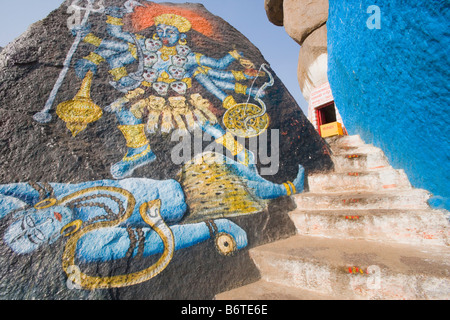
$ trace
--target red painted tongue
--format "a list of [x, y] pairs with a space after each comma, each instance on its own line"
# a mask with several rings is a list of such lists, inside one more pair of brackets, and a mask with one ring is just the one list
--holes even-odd
[[57, 220], [60, 221], [62, 220], [62, 215], [60, 213], [56, 212], [54, 212], [54, 215]]

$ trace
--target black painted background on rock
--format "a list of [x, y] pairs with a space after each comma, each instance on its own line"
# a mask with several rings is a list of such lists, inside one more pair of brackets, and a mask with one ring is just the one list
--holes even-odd
[[[72, 98], [78, 90], [81, 82], [70, 69], [54, 104], [52, 122], [44, 125], [35, 122], [31, 117], [42, 109], [62, 68], [62, 64], [74, 38], [67, 29], [66, 22], [67, 18], [66, 7], [62, 5], [45, 19], [31, 27], [26, 38], [18, 39], [15, 49], [7, 48], [0, 54], [0, 58], [5, 66], [0, 71], [0, 184], [35, 181], [73, 183], [110, 178], [110, 166], [121, 159], [126, 151], [125, 141], [117, 128], [118, 124], [114, 115], [107, 113], [75, 138], [54, 112], [55, 105]], [[61, 256], [64, 245], [64, 239], [31, 255], [17, 256], [0, 240], [0, 299], [210, 299], [217, 293], [258, 279], [259, 274], [248, 254], [248, 249], [260, 244], [286, 237], [295, 233], [295, 228], [286, 213], [295, 207], [292, 200], [286, 197], [272, 201], [267, 211], [260, 214], [232, 219], [247, 232], [250, 246], [233, 257], [222, 257], [215, 250], [212, 241], [176, 252], [174, 259], [163, 273], [146, 283], [121, 289], [88, 291], [68, 290], [65, 283], [66, 279], [61, 267]], [[280, 168], [276, 176], [264, 176], [269, 180], [279, 183], [294, 179], [297, 174], [298, 164], [302, 164], [308, 173], [330, 170], [332, 164], [325, 145], [276, 74], [275, 83], [264, 99], [271, 122], [270, 129], [280, 129]], [[218, 58], [235, 48], [241, 51], [258, 66], [266, 62], [259, 51], [243, 35], [221, 19], [206, 12], [218, 24], [223, 42], [217, 42], [194, 31], [189, 32], [188, 43], [195, 51]], [[175, 178], [181, 166], [172, 164], [170, 157], [171, 149], [177, 142], [170, 142], [170, 135], [153, 135], [148, 138], [157, 158], [154, 162], [135, 171], [132, 177], [142, 177], [160, 180]], [[109, 86], [108, 69], [104, 65], [94, 79], [91, 95], [95, 103], [103, 107], [121, 96]], [[91, 22], [95, 32], [100, 34], [104, 28], [104, 16], [92, 16]], [[94, 48], [82, 43], [73, 61], [88, 54]], [[130, 266], [126, 263], [118, 262], [112, 265], [96, 267], [118, 269], [114, 273]], [[198, 87], [204, 97], [219, 106], [221, 102]], [[146, 267], [150, 261], [133, 262], [133, 268]], [[1, 237], [8, 223], [5, 218], [0, 224]], [[198, 10], [205, 11], [202, 5], [191, 5]], [[220, 106], [216, 111], [220, 117], [224, 111]], [[268, 78], [258, 80], [259, 86]], [[246, 97], [235, 95], [237, 101]], [[107, 1], [108, 5], [122, 1]]]

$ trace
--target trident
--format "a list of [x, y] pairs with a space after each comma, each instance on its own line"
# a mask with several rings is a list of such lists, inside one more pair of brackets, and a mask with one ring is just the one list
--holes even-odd
[[[68, 28], [73, 31], [73, 29], [77, 31], [76, 37], [69, 51], [63, 64], [63, 68], [60, 73], [58, 78], [43, 109], [33, 116], [34, 120], [41, 123], [47, 123], [51, 121], [52, 117], [49, 113], [51, 109], [57, 94], [65, 78], [70, 66], [72, 58], [78, 47], [82, 39], [82, 31], [84, 26], [86, 26], [90, 13], [103, 13], [105, 9], [103, 4], [104, 0], [100, 0], [96, 8], [94, 3], [98, 0], [87, 0], [88, 4], [85, 8], [78, 6], [79, 0], [74, 0], [72, 4], [68, 8], [68, 12], [75, 11], [75, 24], [71, 22], [72, 15], [68, 21]], [[78, 25], [76, 22], [79, 21], [80, 13], [82, 10], [86, 11], [82, 21]]]

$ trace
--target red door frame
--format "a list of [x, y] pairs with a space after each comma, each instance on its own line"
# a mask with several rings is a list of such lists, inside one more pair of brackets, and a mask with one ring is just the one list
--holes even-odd
[[315, 110], [316, 114], [317, 128], [319, 135], [321, 135], [321, 129], [320, 127], [322, 122], [321, 115], [321, 111], [320, 113], [319, 108], [316, 108]]
[[321, 135], [321, 133], [320, 126], [324, 124], [323, 122], [324, 120], [322, 116], [322, 112], [320, 110], [331, 105], [334, 105], [334, 101], [332, 101], [315, 108], [317, 123], [317, 124], [319, 135]]

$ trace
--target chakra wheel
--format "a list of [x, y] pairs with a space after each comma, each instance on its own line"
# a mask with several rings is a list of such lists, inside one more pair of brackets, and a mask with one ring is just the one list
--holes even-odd
[[221, 232], [223, 233], [221, 233], [217, 234], [215, 240], [215, 244], [218, 251], [221, 255], [227, 256], [231, 255], [236, 252], [237, 248], [236, 243], [234, 239], [230, 234]]
[[226, 129], [236, 136], [248, 138], [258, 136], [268, 129], [270, 121], [269, 116], [264, 112], [262, 108], [254, 104], [245, 103], [235, 105], [229, 109], [228, 109], [223, 118], [223, 122]]

